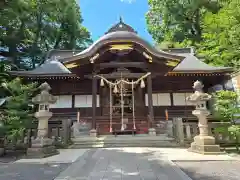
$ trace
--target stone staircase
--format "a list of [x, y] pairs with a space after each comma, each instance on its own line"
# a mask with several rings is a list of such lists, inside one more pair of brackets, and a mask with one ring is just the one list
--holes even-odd
[[167, 136], [163, 134], [158, 136], [140, 135], [133, 136], [131, 135], [121, 135], [117, 136], [109, 135], [98, 137], [92, 137], [88, 136], [75, 138], [72, 139], [73, 143], [69, 148], [75, 149], [86, 148], [98, 148], [119, 147], [179, 147], [179, 143], [178, 145], [173, 138], [165, 137]]

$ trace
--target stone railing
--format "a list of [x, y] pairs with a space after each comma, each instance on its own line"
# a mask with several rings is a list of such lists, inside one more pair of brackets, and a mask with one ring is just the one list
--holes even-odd
[[[173, 136], [177, 141], [179, 143], [183, 145], [186, 144], [193, 142], [193, 138], [197, 135], [199, 134], [198, 122], [184, 122], [183, 123], [182, 118], [174, 118], [172, 122], [173, 122]], [[215, 137], [216, 141], [218, 144], [227, 145], [234, 144], [235, 142], [234, 137], [228, 132], [228, 128], [230, 125], [230, 123], [224, 122], [210, 122], [208, 123], [209, 127], [209, 133], [211, 133], [211, 135]]]
[[[71, 122], [70, 122], [66, 120], [55, 120], [57, 121], [53, 121], [49, 122], [48, 131], [48, 136], [54, 140], [54, 144], [59, 145], [60, 147], [68, 145], [69, 141], [70, 143], [71, 135]], [[31, 143], [33, 139], [37, 137], [37, 121], [34, 121], [31, 126], [31, 128], [28, 128], [24, 133], [22, 137], [17, 142], [7, 141], [5, 138], [4, 143], [4, 148], [7, 150], [24, 150], [28, 147], [31, 147]]]

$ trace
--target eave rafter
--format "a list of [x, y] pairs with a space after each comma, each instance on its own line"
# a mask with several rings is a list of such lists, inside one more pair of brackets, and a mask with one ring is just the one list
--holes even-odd
[[[222, 73], [206, 72], [170, 72], [165, 75], [166, 76], [221, 76], [224, 74]], [[226, 76], [226, 73], [225, 74]]]

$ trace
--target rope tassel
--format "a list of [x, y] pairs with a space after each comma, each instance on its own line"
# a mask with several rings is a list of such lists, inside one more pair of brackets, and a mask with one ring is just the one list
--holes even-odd
[[116, 85], [115, 84], [113, 92], [116, 93], [118, 93], [118, 90]]
[[143, 79], [142, 78], [140, 86], [141, 88], [145, 88], [145, 83]]
[[105, 80], [101, 79], [100, 86], [103, 87], [104, 85], [104, 81]]

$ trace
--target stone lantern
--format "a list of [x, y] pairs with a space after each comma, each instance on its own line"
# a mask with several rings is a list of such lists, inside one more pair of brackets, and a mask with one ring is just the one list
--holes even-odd
[[49, 92], [51, 88], [48, 84], [48, 83], [45, 82], [39, 86], [39, 88], [41, 92], [32, 99], [32, 102], [37, 105], [38, 105], [38, 110], [35, 114], [35, 116], [38, 120], [38, 130], [36, 139], [32, 140], [32, 147], [28, 149], [27, 154], [27, 156], [38, 158], [45, 157], [57, 154], [58, 153], [53, 144], [53, 140], [49, 138], [48, 137], [48, 121], [52, 116], [52, 112], [49, 111], [49, 106], [50, 104], [54, 104], [56, 102], [57, 98], [50, 94]]
[[201, 81], [196, 81], [195, 83], [194, 81], [193, 89], [196, 91], [186, 99], [188, 101], [197, 107], [192, 112], [192, 114], [198, 118], [199, 135], [195, 136], [194, 138], [194, 142], [191, 144], [190, 151], [203, 154], [220, 154], [220, 146], [215, 144], [215, 139], [214, 137], [209, 135], [209, 130], [207, 116], [209, 116], [210, 112], [208, 111], [206, 106], [206, 102], [212, 98], [212, 96], [208, 94], [203, 92], [203, 88], [204, 86]]

